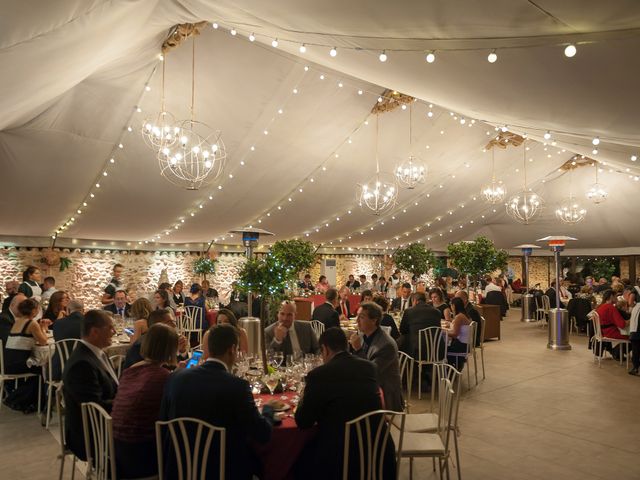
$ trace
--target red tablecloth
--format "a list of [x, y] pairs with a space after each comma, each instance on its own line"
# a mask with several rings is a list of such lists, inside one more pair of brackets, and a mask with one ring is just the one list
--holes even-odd
[[206, 314], [206, 318], [210, 327], [217, 323], [217, 319], [218, 311], [216, 310], [210, 309], [212, 310], [207, 310]]
[[[270, 441], [266, 444], [254, 446], [262, 463], [263, 469], [262, 480], [284, 480], [293, 478], [293, 467], [304, 447], [316, 434], [316, 427], [304, 430], [298, 428], [293, 417], [286, 416], [280, 425], [274, 427]], [[262, 399], [263, 403], [275, 397], [279, 400], [282, 394], [277, 394], [273, 397], [269, 394], [256, 396]], [[284, 394], [289, 398], [293, 397], [296, 393], [288, 392]], [[282, 400], [288, 403], [292, 405], [291, 400]]]
[[[352, 315], [355, 316], [360, 305], [360, 295], [356, 294], [350, 294], [349, 297], [350, 310]], [[315, 308], [316, 308], [326, 302], [326, 299], [324, 295], [312, 295], [306, 298], [313, 302]]]

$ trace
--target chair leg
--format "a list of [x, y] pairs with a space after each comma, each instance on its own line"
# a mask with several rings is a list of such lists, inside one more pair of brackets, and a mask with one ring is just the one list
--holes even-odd
[[458, 480], [461, 480], [461, 472], [460, 459], [458, 443], [457, 438], [457, 433], [455, 430], [453, 433], [454, 440], [454, 444], [456, 455], [456, 464]]
[[418, 398], [420, 401], [422, 392], [421, 388], [422, 378], [422, 364], [420, 363], [418, 363]]
[[478, 385], [478, 370], [477, 357], [477, 353], [474, 349], [473, 354], [474, 366], [475, 384], [477, 387]]
[[433, 413], [434, 405], [435, 387], [436, 383], [435, 378], [435, 365], [432, 365], [432, 372], [431, 377], [432, 383], [431, 388], [431, 392], [430, 409]]
[[65, 459], [66, 456], [64, 452], [64, 445], [62, 448], [63, 452], [60, 456], [61, 461], [59, 473], [59, 480], [62, 480], [64, 471], [64, 467]]
[[51, 413], [52, 395], [53, 386], [50, 382], [47, 387], [47, 400], [46, 421], [46, 427], [45, 427], [48, 431], [51, 417]]
[[485, 375], [485, 368], [484, 357], [484, 353], [483, 346], [480, 351], [481, 352], [481, 356], [482, 372], [483, 372], [482, 375], [483, 380], [485, 380], [486, 376]]
[[413, 478], [413, 457], [410, 457], [409, 470], [409, 476], [410, 480], [414, 479]]
[[433, 470], [435, 473], [436, 469], [436, 461], [435, 457], [432, 457], [432, 464]]
[[74, 480], [76, 465], [76, 460], [77, 458], [74, 454], [73, 456], [72, 467], [72, 471], [71, 480]]
[[4, 398], [4, 379], [0, 379], [0, 410], [1, 410]]
[[37, 409], [37, 413], [38, 417], [41, 417], [41, 404], [42, 386], [41, 377], [37, 375], [38, 387], [38, 397], [37, 401], [38, 401]]

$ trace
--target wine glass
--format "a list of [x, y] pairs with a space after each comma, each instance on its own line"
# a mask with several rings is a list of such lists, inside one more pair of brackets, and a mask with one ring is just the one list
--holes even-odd
[[278, 385], [279, 381], [279, 377], [278, 375], [274, 373], [275, 374], [270, 374], [265, 377], [264, 378], [264, 382], [267, 387], [272, 395], [273, 395], [275, 390]]
[[272, 366], [277, 369], [281, 366], [284, 360], [284, 355], [282, 351], [277, 351], [273, 353], [272, 360], [273, 361]]

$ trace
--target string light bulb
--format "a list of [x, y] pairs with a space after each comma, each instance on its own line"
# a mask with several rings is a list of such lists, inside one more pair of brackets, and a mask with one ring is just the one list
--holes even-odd
[[251, 33], [248, 38], [250, 42], [254, 42], [256, 38], [254, 34], [255, 33]]
[[577, 49], [575, 45], [571, 44], [569, 44], [564, 50], [564, 55], [569, 58], [571, 58], [575, 56], [577, 52]]
[[494, 63], [496, 62], [498, 58], [496, 53], [494, 49], [488, 56], [487, 59], [489, 63]]
[[594, 139], [593, 137], [592, 144], [595, 146], [599, 145], [600, 141], [599, 137], [595, 137]]
[[551, 138], [551, 134], [550, 131], [546, 131], [543, 136], [543, 137], [545, 140], [549, 140]]
[[276, 38], [274, 39], [273, 39], [271, 43], [272, 47], [277, 48], [279, 44], [278, 39]]
[[337, 55], [337, 51], [336, 47], [333, 47], [330, 51], [329, 53], [331, 57], [336, 57]]
[[387, 61], [388, 57], [386, 53], [387, 52], [383, 50], [378, 57], [380, 62], [384, 62], [383, 63]]
[[237, 35], [237, 31], [235, 29], [231, 29], [230, 32], [230, 33], [232, 36], [236, 36]]
[[303, 45], [300, 45], [299, 50], [300, 53], [305, 53], [307, 49], [305, 44], [301, 44]]
[[428, 53], [425, 58], [428, 64], [429, 63], [434, 63], [435, 59], [436, 59], [435, 55], [436, 54], [432, 51]]

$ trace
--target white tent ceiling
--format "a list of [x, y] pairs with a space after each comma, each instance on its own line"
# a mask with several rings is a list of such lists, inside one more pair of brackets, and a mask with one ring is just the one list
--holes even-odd
[[[503, 248], [552, 234], [570, 234], [580, 239], [579, 247], [640, 247], [637, 221], [640, 164], [631, 158], [640, 152], [636, 58], [640, 52], [640, 5], [635, 1], [537, 1], [489, 0], [480, 2], [422, 1], [387, 2], [235, 1], [68, 1], [60, 2], [18, 2], [0, 7], [0, 63], [3, 67], [0, 102], [1, 233], [6, 237], [48, 237], [73, 215], [75, 222], [59, 236], [77, 239], [122, 240], [136, 245], [162, 235], [158, 245], [212, 241], [236, 243], [226, 232], [240, 225], [255, 225], [277, 233], [275, 239], [299, 236], [329, 246], [391, 247], [420, 239], [439, 251], [450, 242], [486, 234]], [[205, 28], [197, 42], [196, 117], [221, 131], [230, 158], [221, 180], [196, 192], [178, 189], [160, 176], [156, 158], [138, 132], [143, 119], [158, 112], [161, 70], [157, 55], [169, 29], [177, 23], [219, 22], [220, 29]], [[357, 207], [355, 186], [374, 174], [375, 118], [368, 113], [386, 87], [417, 97], [413, 110], [413, 149], [430, 168], [425, 186], [400, 192], [397, 210], [375, 218]], [[544, 198], [547, 206], [539, 222], [524, 227], [509, 219], [502, 206], [493, 207], [481, 202], [478, 193], [491, 176], [491, 154], [482, 150], [500, 125], [531, 138], [526, 156], [529, 182]], [[600, 179], [611, 191], [606, 204], [588, 206], [587, 220], [574, 227], [560, 226], [553, 216], [554, 204], [571, 191], [581, 199], [594, 178], [594, 167], [561, 174], [556, 169], [576, 153], [593, 156], [591, 141], [596, 135], [601, 141], [596, 159], [604, 164]], [[189, 117], [191, 40], [166, 55], [166, 109], [179, 118]], [[379, 157], [385, 171], [409, 154], [409, 110], [398, 109], [379, 117]], [[523, 148], [496, 151], [496, 171], [512, 194], [522, 186]], [[578, 54], [570, 60], [562, 54], [564, 43], [578, 45]], [[495, 47], [499, 61], [490, 65], [485, 57]], [[427, 64], [423, 53], [436, 50], [436, 62]], [[541, 143], [548, 129], [556, 145]], [[329, 57], [327, 45], [338, 47], [338, 56]], [[383, 64], [377, 58], [383, 49], [390, 59]], [[304, 55], [297, 48], [304, 42], [309, 47]], [[246, 39], [253, 31], [256, 42]]]

